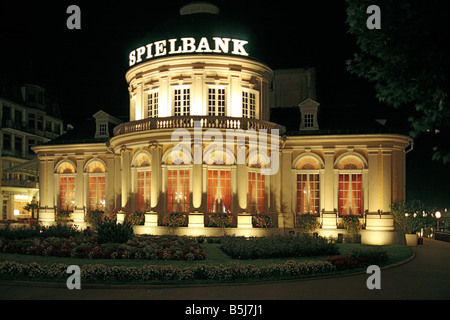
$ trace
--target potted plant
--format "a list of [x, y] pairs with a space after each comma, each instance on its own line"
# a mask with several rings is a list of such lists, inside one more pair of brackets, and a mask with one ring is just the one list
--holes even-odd
[[423, 217], [424, 208], [423, 204], [419, 201], [413, 201], [409, 203], [399, 202], [393, 203], [391, 206], [391, 212], [396, 222], [405, 233], [405, 241], [408, 246], [417, 246], [418, 242], [418, 236], [417, 232], [424, 226], [424, 215]]

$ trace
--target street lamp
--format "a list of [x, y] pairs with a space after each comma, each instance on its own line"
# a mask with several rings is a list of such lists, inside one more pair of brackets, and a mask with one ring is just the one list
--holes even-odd
[[435, 214], [435, 216], [437, 220], [437, 230], [439, 233], [439, 220], [441, 217], [441, 213], [440, 211], [436, 211]]

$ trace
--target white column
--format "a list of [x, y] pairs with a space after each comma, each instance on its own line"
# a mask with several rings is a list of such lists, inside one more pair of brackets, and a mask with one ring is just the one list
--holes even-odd
[[377, 213], [380, 208], [379, 203], [378, 187], [379, 183], [378, 174], [378, 152], [379, 152], [378, 148], [369, 148], [368, 151], [368, 192], [368, 209], [369, 213]]
[[152, 167], [151, 174], [151, 206], [152, 212], [159, 204], [159, 199], [161, 192], [161, 146], [151, 147], [151, 169]]
[[84, 157], [80, 156], [76, 158], [76, 166], [75, 189], [75, 208], [73, 214], [74, 223], [77, 224], [84, 223], [84, 208], [85, 204], [84, 171]]
[[383, 196], [382, 207], [382, 211], [386, 213], [386, 212], [390, 212], [390, 207], [392, 199], [391, 195], [392, 177], [391, 171], [392, 169], [391, 161], [392, 161], [392, 149], [383, 149], [382, 152], [382, 164], [383, 168], [382, 173], [383, 189], [382, 198]]
[[131, 150], [129, 149], [124, 148], [121, 155], [122, 159], [122, 189], [122, 207], [129, 209], [131, 205], [130, 200], [130, 196], [131, 196], [130, 192], [131, 164]]

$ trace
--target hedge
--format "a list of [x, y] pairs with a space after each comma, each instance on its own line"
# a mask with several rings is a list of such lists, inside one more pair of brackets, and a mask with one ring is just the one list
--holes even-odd
[[221, 241], [220, 248], [229, 256], [236, 259], [253, 259], [276, 258], [286, 258], [334, 255], [338, 254], [338, 248], [334, 243], [323, 237], [314, 237], [304, 234], [296, 234], [298, 235], [286, 236], [277, 235], [260, 238], [253, 238], [249, 239], [241, 237], [224, 237]]

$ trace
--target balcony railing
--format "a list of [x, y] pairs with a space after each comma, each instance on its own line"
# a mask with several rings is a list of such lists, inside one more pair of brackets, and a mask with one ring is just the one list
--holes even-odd
[[274, 129], [279, 129], [279, 134], [283, 134], [286, 130], [285, 127], [268, 121], [248, 118], [238, 118], [215, 116], [173, 116], [175, 117], [155, 118], [151, 118], [123, 123], [114, 128], [114, 136], [135, 132], [139, 132], [160, 129], [194, 128], [197, 121], [199, 123], [201, 128], [234, 129], [241, 129], [246, 130], [250, 129], [259, 130], [265, 130], [269, 133]]
[[29, 188], [37, 188], [38, 186], [38, 182], [25, 180], [9, 179], [2, 179], [2, 186], [16, 187]]

